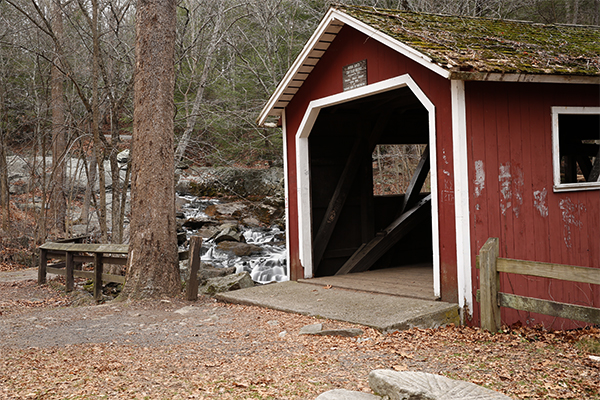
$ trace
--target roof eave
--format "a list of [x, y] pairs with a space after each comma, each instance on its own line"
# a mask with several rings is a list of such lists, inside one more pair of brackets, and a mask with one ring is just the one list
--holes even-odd
[[334, 23], [338, 23], [342, 25], [348, 25], [358, 30], [368, 36], [395, 50], [445, 78], [449, 78], [450, 74], [448, 70], [433, 62], [431, 58], [409, 46], [402, 43], [388, 35], [351, 16], [332, 7], [326, 14], [314, 33], [311, 37], [266, 104], [259, 115], [256, 122], [260, 127], [264, 124], [268, 116], [282, 115], [283, 109], [275, 110], [275, 106], [282, 96], [284, 92], [298, 72], [311, 52], [319, 42], [320, 39]]
[[269, 115], [281, 115], [282, 111], [277, 112], [273, 112], [275, 105], [286, 89], [310, 53], [315, 47], [321, 37], [334, 20], [334, 9], [330, 9], [326, 14], [317, 28], [296, 59], [262, 110], [256, 122], [259, 126], [263, 126], [266, 120]]
[[472, 81], [485, 81], [508, 82], [552, 83], [588, 84], [600, 84], [600, 76], [580, 75], [542, 74], [518, 73], [477, 72], [457, 71], [451, 71], [449, 79], [453, 80]]

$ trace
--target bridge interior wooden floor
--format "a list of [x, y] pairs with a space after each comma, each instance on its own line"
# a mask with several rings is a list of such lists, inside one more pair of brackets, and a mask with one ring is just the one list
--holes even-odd
[[433, 268], [431, 263], [423, 263], [356, 273], [307, 279], [300, 279], [299, 282], [318, 285], [324, 287], [330, 285], [334, 287], [348, 289], [406, 297], [430, 300], [438, 300], [434, 295], [433, 286]]

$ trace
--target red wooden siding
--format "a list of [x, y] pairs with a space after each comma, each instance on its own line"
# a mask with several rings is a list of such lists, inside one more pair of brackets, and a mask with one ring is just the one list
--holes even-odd
[[[479, 287], [478, 272], [474, 267], [475, 256], [488, 237], [500, 237], [500, 257], [600, 268], [600, 190], [553, 193], [551, 106], [600, 106], [600, 86], [555, 84], [479, 82], [465, 82], [466, 94], [471, 231], [473, 292]], [[537, 278], [503, 274], [501, 283], [502, 291], [533, 297], [596, 307], [600, 307], [600, 287], [596, 285], [582, 284]], [[584, 325], [581, 323], [503, 308], [501, 322], [509, 324], [519, 321], [528, 325], [542, 324], [551, 329], [567, 329]], [[479, 312], [478, 305], [475, 301], [474, 323], [478, 324]]]
[[342, 92], [342, 67], [367, 58], [368, 84], [374, 83], [405, 74], [409, 74], [434, 104], [436, 108], [439, 209], [439, 233], [442, 293], [442, 300], [457, 302], [456, 245], [453, 176], [450, 82], [389, 48], [357, 31], [346, 26], [341, 31], [286, 109], [288, 174], [289, 188], [290, 264], [292, 279], [303, 277], [303, 271], [298, 258], [298, 203], [296, 187], [296, 159], [295, 136], [309, 102], [316, 99]]

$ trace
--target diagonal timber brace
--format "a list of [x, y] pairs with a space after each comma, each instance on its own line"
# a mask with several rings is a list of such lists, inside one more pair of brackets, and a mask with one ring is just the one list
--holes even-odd
[[404, 237], [411, 232], [412, 229], [427, 219], [431, 212], [431, 195], [428, 195], [411, 208], [406, 211], [385, 229], [379, 233], [368, 243], [360, 247], [338, 271], [335, 275], [340, 275], [349, 273], [366, 271], [385, 254], [389, 250]]
[[419, 195], [430, 169], [429, 145], [427, 145], [422, 154], [419, 162], [408, 186], [400, 209], [397, 215], [397, 217], [401, 216], [404, 212], [406, 210], [410, 208], [418, 201]]

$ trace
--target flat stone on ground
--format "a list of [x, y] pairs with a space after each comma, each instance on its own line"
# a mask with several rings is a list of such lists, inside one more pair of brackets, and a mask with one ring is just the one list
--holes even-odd
[[355, 328], [335, 328], [323, 329], [323, 324], [318, 323], [305, 326], [299, 330], [299, 334], [302, 335], [334, 336], [351, 337], [359, 336], [365, 333], [363, 330]]
[[322, 329], [323, 325], [320, 323], [315, 324], [307, 325], [301, 328], [299, 332], [300, 335], [313, 335], [318, 333], [322, 331]]
[[383, 396], [387, 396], [392, 400], [421, 399], [426, 400], [510, 400], [510, 397], [504, 395], [498, 392], [468, 382], [450, 379], [443, 376], [421, 372], [407, 371], [401, 372], [381, 369], [372, 371], [369, 375], [369, 384], [372, 390], [376, 393]]
[[340, 328], [336, 329], [325, 329], [315, 335], [328, 336], [332, 336], [353, 337], [360, 336], [364, 334], [363, 330], [355, 328]]
[[372, 394], [342, 389], [335, 389], [323, 393], [316, 398], [316, 400], [381, 400], [382, 398], [378, 396]]

